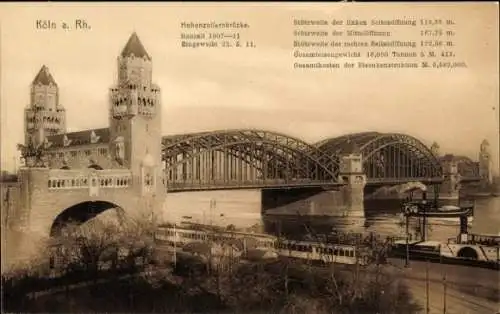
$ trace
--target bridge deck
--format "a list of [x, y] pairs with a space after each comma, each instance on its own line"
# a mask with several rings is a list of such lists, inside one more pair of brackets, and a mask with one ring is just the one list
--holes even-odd
[[329, 181], [311, 181], [307, 180], [295, 181], [275, 180], [257, 180], [253, 181], [244, 181], [240, 182], [236, 181], [224, 182], [223, 181], [207, 182], [202, 183], [198, 182], [167, 182], [167, 191], [172, 192], [198, 191], [219, 190], [227, 190], [250, 189], [261, 189], [284, 188], [320, 187], [335, 188], [346, 185], [343, 183]]
[[373, 186], [394, 185], [403, 184], [411, 182], [420, 182], [426, 184], [439, 184], [443, 182], [445, 180], [441, 177], [434, 177], [430, 178], [420, 177], [417, 177], [413, 178], [368, 178], [367, 181], [367, 185], [369, 186]]

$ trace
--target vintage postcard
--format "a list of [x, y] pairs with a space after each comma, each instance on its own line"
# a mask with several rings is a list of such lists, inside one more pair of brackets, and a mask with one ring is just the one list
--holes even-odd
[[94, 313], [498, 313], [500, 249], [499, 3], [474, 2], [418, 3], [293, 2], [103, 3], [2, 3], [0, 9], [2, 312]]

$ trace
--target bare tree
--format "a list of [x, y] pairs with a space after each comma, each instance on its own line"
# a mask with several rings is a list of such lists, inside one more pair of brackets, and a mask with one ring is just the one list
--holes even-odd
[[71, 271], [77, 268], [84, 269], [95, 277], [99, 271], [103, 256], [107, 252], [116, 250], [119, 240], [120, 235], [116, 226], [112, 224], [104, 222], [98, 219], [94, 219], [84, 224], [80, 224], [72, 223], [67, 225], [63, 230], [57, 244], [59, 247], [56, 251], [56, 256], [66, 267], [73, 268], [66, 271]]

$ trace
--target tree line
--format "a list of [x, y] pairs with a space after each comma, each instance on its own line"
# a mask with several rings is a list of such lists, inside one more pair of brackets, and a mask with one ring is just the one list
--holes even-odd
[[[70, 224], [57, 239], [52, 240], [51, 246], [56, 255], [47, 252], [43, 259], [2, 274], [3, 307], [6, 312], [149, 312], [174, 313], [380, 313], [417, 313], [420, 308], [414, 301], [407, 287], [395, 271], [385, 266], [379, 258], [373, 258], [370, 265], [349, 267], [332, 263], [325, 267], [317, 267], [308, 262], [284, 258], [242, 261], [238, 255], [231, 255], [217, 265], [210, 263], [212, 250], [201, 251], [197, 254], [176, 254], [174, 262], [171, 252], [155, 243], [154, 236], [157, 226], [149, 219], [137, 219], [115, 224], [95, 220], [82, 225]], [[57, 292], [40, 295], [36, 291], [53, 289]], [[71, 285], [78, 282], [86, 282], [85, 286], [70, 289]], [[372, 246], [374, 251], [381, 251], [381, 246]], [[384, 255], [374, 252], [373, 256]]]

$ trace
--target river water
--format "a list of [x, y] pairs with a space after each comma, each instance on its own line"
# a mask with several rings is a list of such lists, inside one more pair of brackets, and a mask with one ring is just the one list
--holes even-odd
[[[390, 236], [403, 236], [405, 232], [405, 221], [400, 214], [399, 201], [379, 201], [378, 204], [365, 204], [365, 218], [289, 217], [282, 216], [278, 217], [264, 217], [267, 232], [275, 234], [280, 233], [299, 238], [307, 232], [324, 234], [335, 230], [340, 232], [375, 233], [383, 237]], [[469, 231], [473, 233], [490, 234], [497, 235], [500, 231], [500, 197], [479, 199], [475, 200], [474, 218], [469, 221]], [[429, 240], [438, 240], [442, 241], [457, 236], [459, 232], [459, 219], [447, 219], [435, 218], [427, 220], [427, 235]], [[420, 237], [420, 231], [421, 221], [417, 218], [411, 218], [409, 232], [415, 237]]]
[[[374, 232], [384, 237], [389, 236], [403, 236], [405, 229], [404, 221], [400, 215], [400, 201], [369, 200], [365, 204], [365, 218], [320, 217], [308, 216], [274, 216], [260, 214], [260, 191], [248, 191], [224, 191], [181, 193], [173, 193], [167, 196], [165, 211], [167, 220], [173, 222], [184, 221], [225, 226], [230, 224], [241, 225], [260, 224], [266, 233], [275, 234], [279, 233], [288, 237], [295, 237], [300, 238], [308, 233], [326, 234], [332, 231], [364, 233]], [[469, 232], [492, 234], [497, 235], [500, 231], [500, 197], [495, 197], [475, 199], [474, 218], [469, 222]], [[458, 219], [453, 220], [437, 219], [428, 220], [427, 234], [429, 239], [442, 241], [458, 235], [459, 229]], [[415, 236], [420, 236], [418, 228], [420, 224], [417, 218], [411, 218], [409, 232]]]

